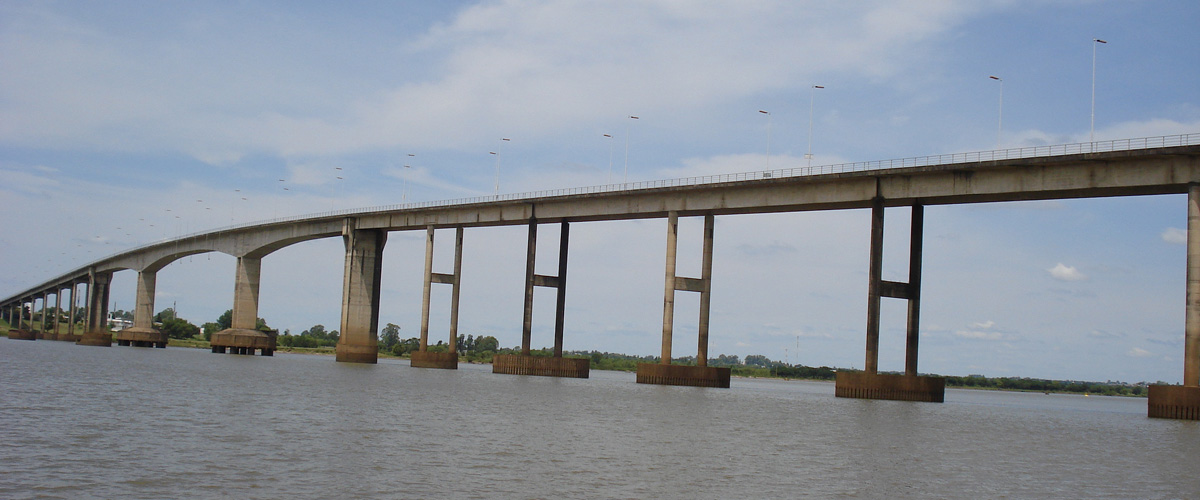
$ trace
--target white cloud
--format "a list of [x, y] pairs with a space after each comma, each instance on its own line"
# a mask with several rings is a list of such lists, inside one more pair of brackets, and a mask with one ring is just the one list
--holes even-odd
[[1175, 244], [1186, 244], [1186, 230], [1172, 227], [1168, 227], [1161, 233], [1161, 237], [1164, 242]]
[[[586, 2], [513, 0], [472, 6], [421, 34], [401, 33], [388, 41], [403, 48], [382, 51], [375, 40], [370, 46], [348, 46], [339, 32], [295, 28], [285, 17], [261, 27], [221, 13], [181, 8], [177, 18], [156, 19], [156, 25], [178, 28], [177, 39], [162, 44], [139, 30], [120, 31], [73, 12], [40, 12], [50, 7], [16, 13], [29, 22], [9, 22], [0, 42], [7, 49], [0, 70], [6, 76], [0, 94], [0, 136], [17, 145], [67, 143], [121, 151], [183, 150], [208, 163], [224, 164], [258, 151], [293, 156], [332, 154], [395, 146], [474, 148], [493, 138], [499, 128], [524, 136], [551, 135], [567, 126], [633, 112], [653, 116], [796, 85], [826, 71], [879, 79], [895, 73], [924, 52], [914, 49], [953, 28], [981, 8], [974, 4], [917, 1], [856, 3], [827, 8], [799, 2], [753, 4], [652, 2], [596, 4]], [[325, 70], [356, 64], [380, 69], [375, 81], [395, 82], [391, 86], [352, 79], [347, 72]], [[306, 59], [294, 55], [311, 48]]]
[[1063, 281], [1079, 281], [1087, 279], [1087, 276], [1074, 267], [1072, 266], [1067, 266], [1062, 263], [1058, 263], [1056, 266], [1047, 270], [1053, 278]]
[[962, 338], [977, 340], [986, 340], [990, 341], [1009, 340], [1010, 337], [998, 331], [994, 331], [996, 324], [992, 319], [980, 322], [974, 322], [969, 325], [968, 329], [955, 331], [953, 335]]
[[1128, 356], [1137, 357], [1147, 357], [1154, 356], [1154, 353], [1137, 347], [1133, 347], [1127, 354]]
[[1004, 340], [1005, 336], [999, 332], [991, 332], [972, 330], [960, 330], [953, 332], [954, 335], [962, 338], [980, 340], [987, 340], [991, 341]]

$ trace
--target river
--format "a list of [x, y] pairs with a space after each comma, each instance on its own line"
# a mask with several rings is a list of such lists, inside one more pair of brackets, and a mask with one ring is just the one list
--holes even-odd
[[456, 371], [411, 368], [406, 361], [384, 359], [378, 365], [338, 364], [331, 357], [281, 354], [271, 358], [213, 354], [202, 349], [89, 348], [63, 342], [0, 340], [0, 498], [465, 498], [1200, 498], [1200, 422], [1147, 419], [1145, 399], [958, 390], [947, 390], [944, 404], [835, 399], [831, 383], [735, 379], [730, 390], [639, 385], [629, 373], [593, 371], [591, 380], [492, 375], [490, 365], [463, 365]]

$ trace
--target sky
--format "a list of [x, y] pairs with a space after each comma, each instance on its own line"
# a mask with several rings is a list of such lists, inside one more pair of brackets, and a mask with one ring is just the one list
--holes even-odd
[[[1029, 146], [1200, 132], [1200, 4], [1187, 1], [740, 1], [232, 2], [0, 2], [0, 263], [0, 295], [7, 295], [136, 245], [235, 224], [325, 211], [528, 191], [790, 167], [841, 163]], [[926, 208], [920, 370], [927, 373], [1138, 382], [1182, 381], [1186, 197], [1166, 196], [940, 206]], [[868, 210], [724, 216], [716, 219], [710, 354], [757, 355], [814, 366], [863, 367], [869, 234]], [[660, 345], [666, 224], [658, 219], [572, 224], [565, 349], [657, 355]], [[470, 228], [465, 237], [460, 333], [496, 336], [504, 346], [520, 345], [526, 228]], [[294, 244], [263, 259], [259, 314], [273, 327], [296, 334], [316, 324], [338, 329], [344, 248], [340, 238]], [[172, 307], [196, 325], [214, 320], [232, 304], [235, 259], [225, 254], [203, 254], [179, 260], [157, 273], [156, 310]], [[419, 334], [424, 249], [422, 232], [392, 232], [385, 247], [380, 324], [396, 323], [405, 338]], [[884, 298], [879, 369], [904, 370], [905, 302]], [[884, 280], [907, 278], [908, 210], [887, 210]], [[695, 355], [698, 296], [680, 291], [676, 299], [674, 355]], [[681, 220], [679, 275], [699, 277], [702, 221]], [[540, 288], [535, 296], [534, 346], [552, 345], [554, 291]], [[111, 309], [133, 309], [137, 275], [125, 270], [114, 275]], [[557, 226], [542, 226], [537, 273], [556, 274]], [[449, 287], [434, 287], [431, 339], [448, 336]], [[450, 272], [453, 230], [438, 231], [434, 272]]]

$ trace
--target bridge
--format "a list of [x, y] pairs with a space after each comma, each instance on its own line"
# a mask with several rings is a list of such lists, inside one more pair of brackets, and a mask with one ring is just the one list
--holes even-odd
[[[11, 339], [55, 338], [95, 346], [125, 345], [166, 347], [167, 337], [153, 326], [156, 273], [179, 258], [209, 252], [221, 252], [236, 257], [232, 328], [212, 334], [212, 352], [271, 355], [275, 348], [275, 336], [256, 330], [261, 261], [273, 252], [299, 242], [341, 236], [346, 247], [337, 362], [376, 363], [382, 255], [389, 231], [426, 231], [426, 249], [420, 345], [412, 355], [413, 367], [454, 369], [464, 230], [482, 226], [527, 225], [528, 237], [521, 355], [498, 356], [492, 366], [495, 373], [572, 377], [588, 377], [588, 361], [562, 357], [570, 223], [613, 220], [666, 219], [666, 245], [661, 363], [638, 366], [638, 383], [729, 387], [729, 369], [707, 366], [714, 217], [733, 214], [870, 209], [872, 214], [864, 371], [837, 373], [836, 396], [843, 397], [941, 402], [944, 396], [944, 379], [918, 374], [923, 217], [924, 206], [1008, 201], [1176, 194], [1188, 194], [1188, 208], [1184, 386], [1151, 386], [1147, 414], [1152, 417], [1200, 419], [1200, 134], [1183, 135], [1014, 149], [599, 186], [331, 212], [228, 227], [144, 245], [90, 263], [0, 300], [0, 312], [13, 326]], [[877, 370], [881, 298], [903, 299], [908, 303], [905, 373], [883, 374]], [[886, 210], [906, 206], [911, 214], [909, 277], [906, 283], [882, 280], [883, 230]], [[674, 295], [681, 291], [701, 294], [695, 367], [672, 364]], [[87, 314], [84, 331], [77, 335], [72, 321], [66, 334], [48, 333], [44, 313], [40, 325], [31, 324], [39, 300], [44, 311], [53, 295], [59, 311], [64, 290], [74, 295], [80, 285], [86, 286]], [[105, 324], [111, 275], [128, 269], [138, 273], [133, 327], [111, 334]], [[534, 287], [557, 289], [555, 334], [552, 358], [530, 356]], [[677, 221], [682, 217], [704, 218], [702, 271], [699, 277], [676, 276]], [[433, 283], [452, 286], [449, 353], [428, 351], [430, 291]], [[554, 276], [534, 274], [536, 239], [540, 224], [560, 224], [558, 271]], [[448, 274], [432, 272], [434, 238], [438, 229], [455, 230], [454, 271]]]

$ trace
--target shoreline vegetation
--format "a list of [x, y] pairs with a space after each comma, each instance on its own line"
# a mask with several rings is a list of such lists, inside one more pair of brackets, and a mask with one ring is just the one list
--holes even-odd
[[[1021, 377], [986, 377], [982, 375], [946, 376], [946, 387], [951, 388], [1094, 395], [1147, 397], [1149, 382], [1130, 383], [1111, 381], [1102, 382], [1042, 379]], [[738, 356], [720, 355], [709, 360], [708, 366], [730, 368], [732, 376], [742, 378], [823, 381], [833, 381], [837, 372], [852, 370], [824, 366], [816, 367], [789, 364], [770, 359], [762, 355], [750, 355], [741, 360]], [[633, 372], [639, 363], [658, 363], [661, 359], [656, 356], [641, 356], [595, 351], [564, 351], [564, 357], [590, 359], [590, 369]], [[519, 348], [500, 348], [494, 337], [460, 337], [456, 349], [462, 363], [490, 364], [495, 355], [520, 353]], [[276, 352], [316, 355], [334, 355], [337, 335], [335, 331], [317, 341], [298, 341], [300, 336], [280, 335]], [[419, 343], [417, 338], [399, 340], [397, 328], [386, 332], [380, 341], [379, 358], [408, 359]], [[209, 349], [211, 344], [201, 334], [185, 338], [170, 338], [168, 345], [174, 347]], [[673, 364], [696, 365], [695, 357], [682, 357], [674, 360]], [[447, 352], [449, 346], [441, 341], [428, 347], [434, 352]], [[550, 348], [530, 351], [533, 356], [551, 356]], [[0, 319], [0, 335], [7, 337], [9, 325]], [[65, 326], [59, 329], [65, 333]]]

